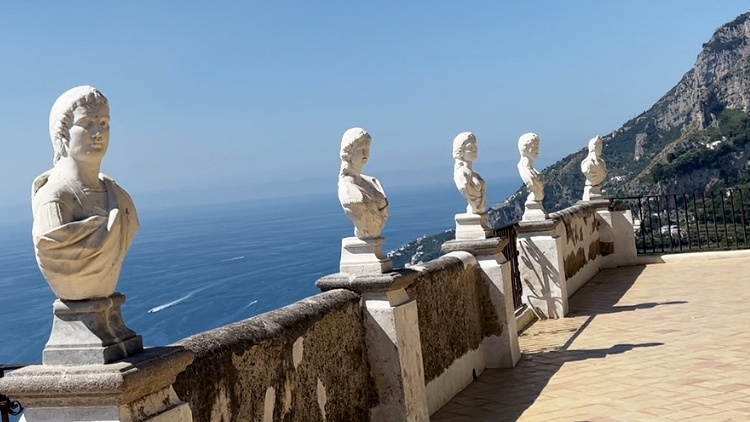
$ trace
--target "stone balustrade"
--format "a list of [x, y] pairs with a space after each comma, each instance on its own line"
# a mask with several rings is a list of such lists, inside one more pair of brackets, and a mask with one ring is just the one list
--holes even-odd
[[[443, 248], [446, 255], [413, 268], [368, 275], [333, 274], [318, 281], [322, 293], [277, 310], [187, 338], [171, 346], [192, 353], [196, 358], [177, 378], [173, 387], [180, 399], [189, 404], [194, 421], [245, 420], [274, 421], [291, 414], [304, 415], [307, 421], [362, 420], [424, 421], [489, 367], [513, 367], [520, 357], [509, 276], [510, 264], [500, 252], [508, 239], [492, 238], [448, 241]], [[549, 215], [549, 219], [518, 225], [519, 262], [524, 284], [524, 300], [542, 317], [564, 316], [568, 297], [602, 268], [635, 263], [635, 249], [628, 247], [628, 234], [632, 239], [632, 225], [629, 211], [610, 211], [608, 201], [585, 202]], [[560, 307], [544, 306], [540, 298]]]
[[[442, 246], [446, 255], [415, 267], [385, 273], [359, 274], [336, 273], [318, 280], [322, 293], [277, 310], [187, 338], [170, 347], [194, 354], [194, 361], [178, 375], [173, 387], [179, 399], [189, 404], [194, 421], [245, 420], [274, 421], [289, 415], [304, 415], [308, 421], [361, 420], [425, 421], [487, 368], [513, 367], [520, 357], [510, 282], [510, 263], [500, 252], [508, 240], [501, 237], [450, 241]], [[524, 301], [541, 317], [563, 317], [567, 311], [567, 298], [602, 268], [635, 263], [632, 222], [629, 211], [610, 210], [608, 201], [584, 202], [552, 214], [545, 220], [518, 223], [519, 264], [524, 284]]]
[[[341, 273], [322, 278], [318, 283], [325, 292], [277, 310], [193, 336], [173, 345], [192, 352], [196, 359], [178, 377], [174, 387], [180, 398], [190, 404], [194, 421], [242, 420], [279, 421], [289, 414], [305, 415], [305, 421], [364, 420], [425, 421], [486, 368], [512, 366], [518, 359], [515, 319], [508, 321], [505, 306], [498, 306], [498, 301], [513, 300], [501, 292], [481, 264], [482, 257], [495, 256], [505, 239], [483, 240], [486, 253], [478, 258], [468, 252], [457, 251], [414, 268], [381, 275], [342, 277]], [[497, 275], [510, 264], [501, 257]], [[419, 379], [412, 379], [410, 370], [421, 368]], [[385, 303], [381, 300], [380, 291], [384, 291]]]
[[634, 241], [632, 216], [629, 210], [609, 210], [609, 200], [593, 201], [582, 201], [566, 209], [549, 214], [548, 219], [528, 222], [519, 222], [518, 229], [519, 269], [521, 274], [523, 289], [522, 300], [541, 318], [562, 318], [568, 313], [568, 298], [603, 268], [635, 264], [637, 254]]

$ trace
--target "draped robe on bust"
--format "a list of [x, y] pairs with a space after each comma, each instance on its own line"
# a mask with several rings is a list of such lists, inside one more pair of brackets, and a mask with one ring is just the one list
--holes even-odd
[[483, 178], [477, 173], [470, 169], [465, 165], [456, 165], [454, 169], [454, 182], [459, 191], [468, 203], [467, 212], [471, 212], [477, 214], [481, 214], [486, 212], [486, 184]]
[[361, 175], [357, 178], [348, 175], [339, 177], [338, 188], [338, 194], [339, 200], [346, 214], [354, 224], [356, 237], [362, 239], [370, 239], [379, 237], [389, 216], [389, 204], [383, 188], [379, 181], [371, 176]]
[[[139, 222], [135, 207], [129, 195], [108, 176], [99, 174], [106, 191], [107, 205], [105, 210], [93, 205], [79, 187], [70, 187], [87, 218], [66, 223], [43, 232], [37, 232], [36, 224], [32, 234], [38, 263], [43, 275], [56, 295], [61, 299], [78, 300], [96, 297], [106, 297], [114, 293], [124, 258], [139, 228]], [[37, 193], [48, 181], [50, 172], [46, 172], [35, 179], [32, 189], [32, 206], [35, 217], [39, 208], [52, 202], [63, 202], [60, 197], [45, 198], [45, 202], [40, 203]]]

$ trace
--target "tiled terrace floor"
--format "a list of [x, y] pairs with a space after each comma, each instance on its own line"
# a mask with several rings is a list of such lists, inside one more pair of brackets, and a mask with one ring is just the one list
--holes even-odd
[[569, 318], [536, 322], [520, 338], [523, 357], [515, 369], [487, 369], [478, 379], [430, 418], [432, 422], [468, 421], [750, 421], [750, 258], [732, 258], [639, 266], [604, 270], [571, 298]]

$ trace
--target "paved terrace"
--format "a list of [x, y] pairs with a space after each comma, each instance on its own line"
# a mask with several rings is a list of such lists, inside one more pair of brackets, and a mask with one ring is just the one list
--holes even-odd
[[604, 270], [571, 298], [569, 318], [537, 322], [520, 337], [523, 358], [513, 370], [488, 370], [430, 419], [434, 422], [463, 421], [705, 421], [750, 421], [750, 258], [731, 258], [627, 267]]

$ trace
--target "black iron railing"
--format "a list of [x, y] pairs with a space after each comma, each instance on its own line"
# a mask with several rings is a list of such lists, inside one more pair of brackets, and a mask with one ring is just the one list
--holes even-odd
[[[0, 415], [2, 422], [10, 422], [10, 416], [17, 416], [24, 410], [20, 403], [11, 399], [0, 392]], [[21, 368], [29, 364], [20, 364], [10, 365], [0, 364], [0, 378], [4, 377], [5, 371], [10, 371]]]
[[748, 237], [750, 218], [750, 188], [732, 188], [701, 193], [679, 194], [615, 198], [614, 201], [620, 201], [630, 208], [633, 214], [636, 243], [639, 254], [671, 253], [721, 250], [744, 249], [750, 248], [750, 241]]
[[516, 231], [517, 223], [512, 223], [505, 226], [495, 229], [493, 235], [499, 237], [507, 237], [509, 241], [502, 251], [504, 255], [511, 263], [511, 275], [513, 290], [513, 297], [515, 309], [519, 309], [523, 306], [522, 299], [522, 290], [521, 279], [518, 264], [517, 236]]

